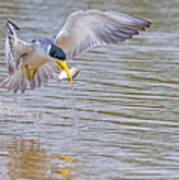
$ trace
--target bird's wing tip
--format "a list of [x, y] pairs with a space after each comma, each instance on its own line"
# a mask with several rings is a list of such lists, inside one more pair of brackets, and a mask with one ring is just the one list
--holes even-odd
[[12, 27], [16, 30], [20, 30], [20, 27], [15, 24], [11, 19], [9, 19], [6, 21], [6, 25], [9, 26], [9, 25], [14, 26]]

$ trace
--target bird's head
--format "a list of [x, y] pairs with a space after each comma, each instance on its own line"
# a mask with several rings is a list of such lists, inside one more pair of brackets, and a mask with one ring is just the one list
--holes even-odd
[[68, 67], [66, 61], [66, 55], [64, 51], [59, 47], [53, 44], [50, 44], [48, 48], [48, 53], [50, 57], [55, 59], [57, 66], [58, 67], [60, 71], [65, 70], [68, 76], [70, 84], [71, 82], [72, 84], [72, 78]]

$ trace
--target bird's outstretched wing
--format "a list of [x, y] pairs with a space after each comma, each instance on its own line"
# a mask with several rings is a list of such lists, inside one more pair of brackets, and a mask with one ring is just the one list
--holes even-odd
[[32, 51], [32, 45], [21, 40], [17, 37], [16, 31], [19, 31], [20, 29], [15, 23], [10, 20], [9, 19], [6, 23], [6, 43], [5, 41], [6, 47], [5, 45], [6, 51], [6, 59], [8, 67], [8, 71], [9, 75], [3, 81], [0, 86], [2, 87], [6, 87], [9, 91], [12, 90], [15, 94], [20, 88], [22, 93], [23, 92], [26, 90], [27, 84], [27, 76], [24, 70], [20, 66], [23, 61], [23, 57]]
[[144, 31], [148, 27], [149, 27], [151, 23], [149, 21], [136, 17], [116, 12], [104, 12], [97, 10], [89, 10], [87, 11], [78, 11], [71, 14], [57, 35], [55, 41], [55, 43], [65, 51], [68, 59], [69, 59], [94, 46], [104, 44], [117, 44], [124, 41], [126, 39], [130, 39], [134, 35], [138, 34], [138, 31]]
[[6, 59], [8, 66], [8, 70], [9, 74], [13, 74], [17, 68], [19, 64], [21, 56], [22, 57], [24, 57], [22, 56], [31, 52], [32, 48], [31, 44], [25, 42], [19, 39], [16, 34], [16, 31], [19, 31], [20, 29], [15, 23], [10, 20], [9, 19], [6, 23], [6, 43], [5, 41], [6, 47], [5, 45], [6, 51]]

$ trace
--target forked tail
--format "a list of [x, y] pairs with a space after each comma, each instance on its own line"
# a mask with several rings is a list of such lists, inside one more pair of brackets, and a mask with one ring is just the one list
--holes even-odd
[[17, 71], [10, 75], [8, 75], [8, 77], [2, 81], [4, 82], [1, 83], [1, 87], [7, 88], [8, 91], [13, 91], [15, 93], [19, 90], [23, 93], [24, 93], [27, 87], [27, 85], [28, 81], [24, 71], [21, 69]]
[[15, 93], [19, 90], [23, 93], [25, 92], [28, 86], [32, 89], [36, 88], [34, 87], [39, 87], [43, 84], [41, 83], [45, 83], [54, 76], [52, 76], [53, 70], [47, 65], [49, 64], [45, 64], [38, 69], [29, 69], [26, 67], [22, 67], [15, 71], [11, 74], [9, 74], [7, 78], [3, 80], [3, 81], [0, 85], [0, 87], [7, 88], [8, 91], [11, 91]]

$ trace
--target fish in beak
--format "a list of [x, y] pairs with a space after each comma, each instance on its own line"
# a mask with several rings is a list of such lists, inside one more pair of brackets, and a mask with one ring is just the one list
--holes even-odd
[[[69, 79], [67, 74], [66, 71], [62, 70], [64, 71], [60, 71], [60, 72], [57, 77], [57, 78], [59, 81], [68, 80]], [[80, 71], [80, 70], [74, 67], [71, 67], [69, 70], [71, 75], [74, 81], [74, 78], [76, 78]]]
[[58, 67], [60, 71], [64, 71], [63, 70], [67, 73], [70, 84], [72, 84], [73, 80], [70, 72], [67, 64], [66, 61], [60, 61], [56, 60], [57, 67]]

